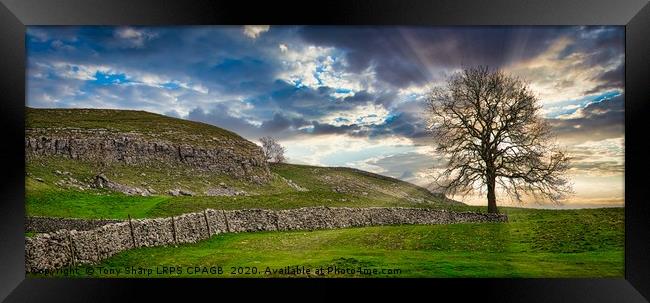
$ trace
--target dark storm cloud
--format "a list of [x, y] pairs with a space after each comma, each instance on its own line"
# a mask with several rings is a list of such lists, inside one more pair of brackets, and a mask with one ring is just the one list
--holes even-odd
[[545, 50], [553, 40], [563, 33], [571, 32], [564, 28], [523, 28], [497, 27], [452, 27], [444, 28], [410, 27], [397, 28], [393, 27], [358, 27], [348, 28], [318, 26], [301, 28], [299, 32], [302, 38], [311, 43], [336, 47], [345, 51], [351, 70], [358, 72], [374, 64], [379, 78], [398, 87], [406, 86], [410, 84], [423, 84], [435, 77], [429, 73], [427, 66], [448, 69], [464, 66], [484, 65], [500, 67], [515, 60], [521, 60], [531, 58]]
[[559, 137], [577, 142], [593, 141], [611, 138], [619, 138], [624, 136], [624, 95], [620, 95], [615, 97], [598, 102], [591, 103], [574, 114], [576, 118], [566, 119], [551, 119], [549, 120]]
[[[359, 132], [363, 130], [360, 126], [352, 124], [353, 125], [345, 125], [337, 126], [325, 123], [320, 123], [316, 121], [312, 121], [313, 131], [309, 131], [309, 133], [317, 135], [326, 134], [344, 134], [355, 135], [355, 132]], [[358, 134], [361, 136], [366, 136], [366, 131], [363, 131], [363, 134]]]
[[392, 135], [413, 139], [419, 139], [429, 137], [429, 133], [427, 131], [423, 122], [420, 118], [416, 117], [409, 113], [403, 112], [390, 117], [382, 124], [374, 125], [366, 132], [363, 135], [374, 137], [378, 137]]
[[200, 108], [196, 108], [189, 113], [186, 119], [211, 124], [232, 131], [253, 140], [263, 136], [272, 136], [278, 138], [288, 138], [304, 132], [298, 129], [305, 126], [310, 126], [316, 122], [310, 121], [300, 118], [290, 118], [280, 113], [275, 113], [271, 119], [262, 121], [259, 125], [254, 124], [248, 121], [243, 117], [237, 117], [228, 111], [227, 105], [223, 104], [216, 104], [208, 112]]
[[[586, 68], [610, 63], [619, 59], [623, 53], [624, 33], [621, 27], [497, 27], [450, 27], [444, 28], [410, 27], [399, 28], [391, 27], [361, 27], [347, 28], [320, 26], [300, 28], [299, 35], [309, 43], [331, 46], [344, 50], [351, 71], [358, 72], [374, 66], [378, 78], [397, 87], [404, 87], [412, 84], [421, 85], [445, 79], [448, 71], [456, 68], [486, 65], [495, 68], [500, 68], [512, 63], [531, 59], [541, 54], [561, 37], [572, 40], [560, 54], [558, 59], [574, 54], [581, 54], [586, 57], [580, 68]], [[589, 89], [592, 93], [615, 87], [620, 89], [622, 76], [618, 71], [620, 67], [616, 70], [600, 75], [594, 75], [603, 81], [600, 87]], [[564, 83], [567, 87], [573, 83]]]
[[265, 121], [261, 124], [260, 128], [273, 132], [277, 132], [282, 131], [286, 129], [291, 126], [291, 120], [290, 120], [282, 115], [276, 113], [271, 120]]
[[[265, 53], [266, 48], [277, 47], [275, 42], [258, 39], [254, 42], [242, 35], [241, 27], [99, 27], [44, 28], [34, 27], [33, 31], [39, 33], [43, 31], [47, 32], [46, 41], [31, 39], [28, 49], [31, 65], [40, 62], [69, 62], [79, 65], [107, 65], [120, 72], [134, 71], [163, 76], [183, 82], [200, 83], [209, 88], [229, 93], [245, 91], [253, 93], [267, 91], [275, 80], [271, 77], [277, 70], [276, 62]], [[77, 50], [72, 54], [55, 50], [48, 44], [62, 37], [66, 37]]]
[[624, 63], [620, 63], [616, 68], [603, 73], [598, 75], [595, 78], [593, 78], [603, 83], [595, 87], [586, 91], [585, 94], [591, 94], [609, 90], [616, 89], [622, 90], [624, 87]]
[[[587, 59], [582, 64], [587, 66], [611, 63], [623, 53], [623, 31], [615, 27], [336, 27], [321, 26], [289, 27], [274, 26], [254, 40], [245, 36], [241, 26], [177, 27], [100, 27], [30, 27], [28, 31], [28, 104], [44, 107], [64, 107], [90, 105], [99, 107], [142, 108], [214, 124], [253, 137], [277, 134], [286, 137], [309, 134], [346, 134], [357, 137], [399, 136], [424, 141], [427, 137], [424, 121], [418, 113], [423, 109], [420, 101], [404, 101], [398, 90], [443, 79], [447, 72], [462, 66], [485, 65], [501, 67], [513, 62], [535, 58], [562, 36], [573, 40], [561, 53], [559, 57], [582, 53]], [[335, 48], [345, 60], [337, 61], [331, 68], [353, 74], [372, 68], [378, 81], [373, 90], [365, 88], [348, 97], [336, 98], [337, 88], [324, 85], [309, 87], [287, 82], [278, 76], [285, 68], [279, 43], [286, 43], [294, 49], [311, 45]], [[170, 81], [176, 82], [132, 85], [99, 85], [93, 81], [65, 78], [52, 65], [58, 61], [80, 66], [107, 66], [115, 73], [123, 73], [133, 81], [143, 81], [145, 77], [160, 77], [159, 82]], [[371, 125], [361, 125], [354, 121], [347, 125], [333, 125], [322, 119], [335, 113], [351, 111], [368, 104], [380, 105], [391, 113], [385, 120]], [[562, 134], [573, 135], [599, 129], [606, 133], [621, 129], [622, 122], [607, 117], [603, 117], [553, 121]], [[594, 76], [601, 84], [589, 92], [622, 87], [623, 64], [614, 69]], [[559, 87], [572, 87], [572, 81], [564, 81]]]
[[305, 86], [297, 87], [283, 81], [278, 80], [273, 83], [272, 90], [266, 93], [250, 98], [249, 102], [260, 109], [265, 109], [269, 110], [276, 109], [291, 112], [298, 113], [302, 116], [309, 118], [319, 117], [327, 111], [332, 109], [337, 106], [330, 104], [335, 99], [329, 95], [335, 90], [329, 87], [310, 88]]
[[218, 104], [213, 107], [209, 112], [207, 112], [200, 108], [196, 108], [189, 113], [187, 119], [210, 124], [235, 132], [245, 137], [254, 138], [258, 137], [260, 135], [259, 128], [241, 118], [236, 117], [230, 114], [226, 105]]
[[265, 132], [272, 133], [276, 133], [284, 131], [290, 128], [297, 129], [301, 127], [308, 126], [312, 124], [308, 121], [304, 119], [300, 118], [289, 118], [279, 113], [275, 113], [272, 119], [263, 122], [259, 128]]

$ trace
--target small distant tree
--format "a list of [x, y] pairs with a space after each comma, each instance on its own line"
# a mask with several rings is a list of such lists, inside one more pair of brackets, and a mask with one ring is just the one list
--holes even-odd
[[267, 162], [284, 163], [286, 160], [285, 155], [284, 157], [285, 148], [278, 143], [277, 140], [270, 136], [266, 136], [259, 139], [262, 144], [262, 148]]
[[569, 168], [569, 159], [554, 143], [550, 125], [541, 114], [541, 106], [538, 99], [523, 81], [499, 71], [491, 71], [486, 67], [466, 69], [450, 77], [445, 85], [433, 90], [428, 99], [428, 112], [431, 119], [430, 129], [434, 137], [437, 152], [447, 160], [447, 168], [435, 179], [438, 187], [451, 194], [464, 194], [477, 190], [481, 192], [487, 187], [488, 212], [494, 213], [498, 212], [496, 202], [496, 186], [498, 185], [510, 196], [521, 202], [523, 194], [557, 201], [572, 191], [565, 174]]

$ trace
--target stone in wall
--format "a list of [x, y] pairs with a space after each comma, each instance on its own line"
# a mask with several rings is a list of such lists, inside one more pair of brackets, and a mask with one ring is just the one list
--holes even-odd
[[225, 212], [222, 210], [206, 209], [205, 213], [206, 212], [208, 219], [210, 230], [211, 235], [219, 234], [228, 232], [228, 228], [226, 222]]
[[421, 210], [415, 209], [415, 211], [413, 211], [413, 209], [412, 209], [405, 208], [400, 210], [404, 213], [403, 219], [404, 218], [403, 224], [423, 224], [428, 221], [426, 221], [426, 215], [424, 214], [428, 213], [428, 210]]
[[128, 222], [121, 222], [102, 226], [94, 230], [97, 232], [98, 245], [98, 254], [101, 260], [120, 252], [133, 248], [133, 240]]
[[26, 268], [27, 272], [43, 272], [47, 270], [54, 270], [68, 265], [72, 263], [71, 252], [71, 248], [68, 241], [69, 233], [66, 229], [51, 233], [38, 235], [38, 236], [26, 238], [25, 249], [25, 254]]
[[350, 227], [356, 227], [371, 226], [371, 219], [369, 213], [365, 210], [361, 208], [356, 208], [338, 207], [336, 208], [330, 208], [330, 212], [333, 218], [337, 218], [336, 219], [335, 227], [343, 228]]
[[136, 245], [139, 247], [148, 247], [168, 245], [174, 243], [173, 230], [171, 218], [158, 218], [154, 219], [142, 219], [132, 220], [131, 223], [133, 227]]
[[25, 218], [25, 230], [34, 232], [43, 233], [58, 231], [62, 229], [75, 230], [90, 230], [107, 224], [120, 222], [123, 220], [103, 219], [90, 219], [68, 218], [46, 217], [31, 216]]
[[271, 210], [257, 209], [245, 209], [241, 210], [237, 210], [225, 211], [226, 217], [229, 227], [230, 232], [240, 232], [263, 231], [275, 231], [278, 227], [278, 217], [275, 211]]
[[207, 228], [205, 218], [203, 213], [188, 213], [190, 214], [185, 214], [175, 217], [174, 218], [176, 237], [177, 243], [193, 243], [198, 241], [209, 237], [207, 232]]
[[397, 211], [393, 211], [393, 209], [387, 208], [373, 208], [368, 210], [370, 219], [373, 225], [391, 225], [400, 224], [401, 222], [400, 218], [397, 215]]
[[338, 219], [331, 216], [330, 209], [326, 207], [314, 207], [312, 208], [308, 208], [290, 209], [277, 211], [278, 219], [278, 226], [279, 230], [309, 230], [333, 228], [337, 226], [336, 220]]
[[73, 255], [75, 264], [91, 264], [96, 262], [100, 260], [98, 252], [97, 232], [93, 230], [89, 231], [82, 231], [70, 230], [70, 238], [71, 244], [73, 248]]

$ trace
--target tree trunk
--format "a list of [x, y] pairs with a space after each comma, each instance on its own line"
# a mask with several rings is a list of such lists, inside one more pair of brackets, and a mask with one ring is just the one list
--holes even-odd
[[488, 192], [487, 190], [488, 208], [488, 213], [498, 213], [496, 202], [495, 188], [496, 180], [495, 176], [491, 174], [488, 174], [487, 182], [487, 186]]

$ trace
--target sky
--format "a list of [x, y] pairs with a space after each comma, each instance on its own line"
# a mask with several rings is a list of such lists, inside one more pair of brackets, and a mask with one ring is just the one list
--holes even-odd
[[[27, 32], [27, 106], [38, 108], [106, 108], [142, 110], [211, 124], [231, 130], [256, 143], [260, 137], [269, 135], [278, 138], [290, 163], [353, 167], [428, 186], [441, 165], [436, 159], [434, 144], [426, 130], [424, 100], [431, 89], [444, 83], [448, 76], [465, 68], [481, 65], [501, 70], [525, 80], [541, 101], [543, 116], [551, 123], [559, 144], [573, 159], [569, 174], [575, 193], [560, 205], [528, 200], [524, 205], [497, 196], [500, 205], [565, 208], [619, 206], [624, 204], [624, 30], [621, 26], [504, 27], [275, 26], [256, 25], [252, 26], [101, 27], [29, 26]], [[455, 198], [469, 204], [485, 204], [485, 197], [477, 195]]]

